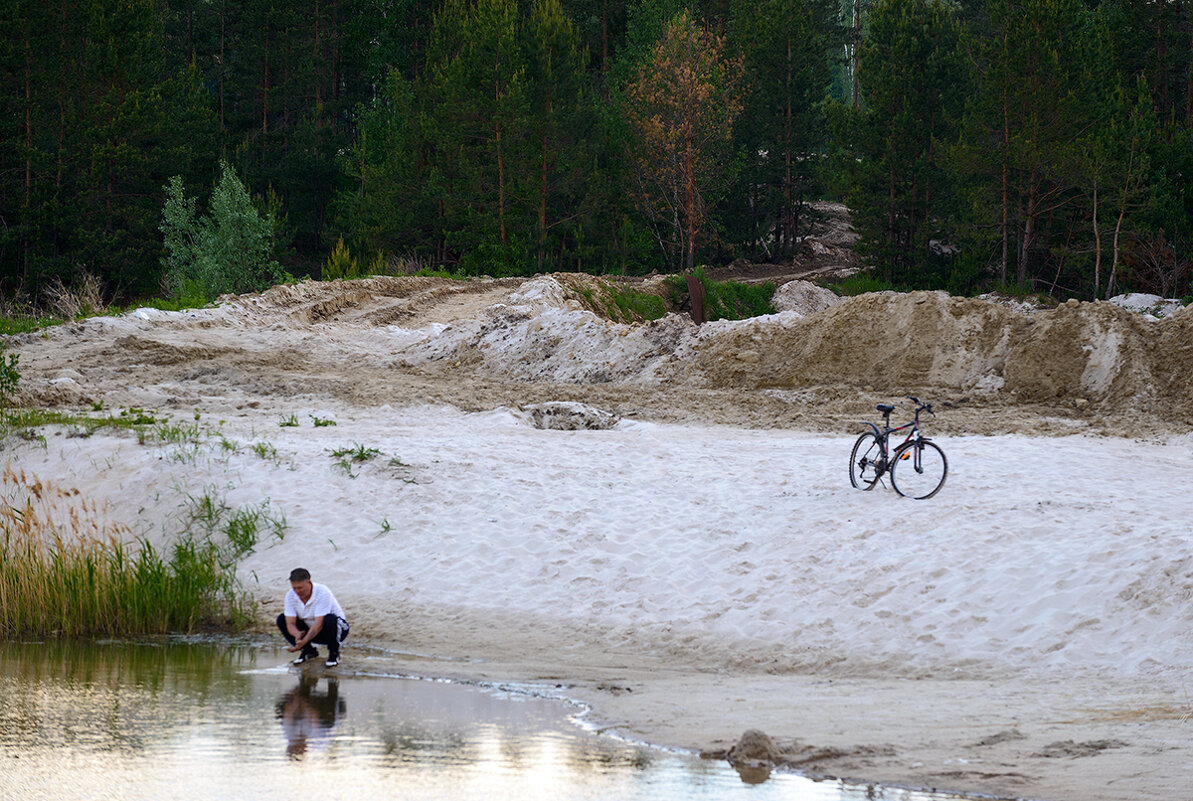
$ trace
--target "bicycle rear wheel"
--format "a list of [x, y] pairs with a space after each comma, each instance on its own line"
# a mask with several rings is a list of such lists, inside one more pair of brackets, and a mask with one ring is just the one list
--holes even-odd
[[852, 450], [849, 468], [850, 479], [853, 487], [864, 490], [871, 490], [884, 470], [881, 445], [876, 435], [870, 432], [865, 432], [859, 436]]
[[936, 494], [944, 484], [948, 469], [947, 460], [942, 450], [930, 440], [908, 441], [896, 449], [892, 457], [890, 471], [892, 484], [900, 495], [916, 499], [926, 499]]

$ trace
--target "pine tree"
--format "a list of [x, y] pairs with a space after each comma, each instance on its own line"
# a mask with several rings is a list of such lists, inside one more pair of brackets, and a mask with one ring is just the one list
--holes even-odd
[[804, 200], [816, 192], [815, 172], [816, 160], [825, 147], [822, 105], [831, 81], [830, 49], [841, 40], [836, 20], [837, 0], [763, 0], [759, 3], [735, 0], [733, 39], [742, 56], [749, 88], [740, 122], [735, 127], [737, 146], [746, 153], [747, 165], [733, 198], [733, 206], [749, 213], [741, 238], [752, 245], [756, 243], [774, 257], [792, 256], [801, 235], [801, 217]]
[[209, 301], [222, 294], [263, 290], [281, 278], [281, 268], [274, 259], [274, 221], [271, 214], [261, 215], [236, 173], [226, 162], [222, 162], [220, 177], [212, 193], [208, 214], [196, 219], [197, 200], [186, 196], [181, 176], [173, 176], [165, 189], [166, 197], [159, 228], [163, 235], [162, 282], [172, 296], [193, 301]]
[[431, 184], [441, 205], [444, 230], [449, 246], [458, 251], [468, 270], [519, 271], [526, 267], [533, 193], [532, 138], [529, 134], [529, 97], [526, 75], [526, 59], [518, 29], [518, 7], [515, 0], [450, 0], [438, 16], [428, 46], [428, 64], [421, 87], [435, 171]]
[[541, 271], [559, 250], [567, 233], [582, 216], [581, 207], [585, 200], [585, 170], [589, 148], [584, 141], [594, 127], [591, 108], [584, 93], [586, 55], [580, 47], [578, 34], [557, 0], [534, 0], [521, 35], [527, 64], [526, 81], [536, 147], [537, 174], [535, 182], [536, 208], [535, 234], [536, 268]]
[[625, 91], [625, 115], [633, 134], [632, 158], [636, 166], [637, 199], [644, 214], [654, 220], [662, 245], [685, 270], [694, 270], [696, 243], [704, 233], [708, 219], [709, 199], [725, 185], [728, 175], [733, 124], [741, 110], [739, 95], [742, 73], [741, 61], [724, 56], [724, 39], [695, 23], [685, 10], [672, 19]]
[[957, 45], [959, 30], [948, 6], [939, 0], [877, 0], [869, 16], [870, 34], [860, 53], [858, 76], [862, 91], [863, 108], [858, 112], [838, 111], [837, 135], [840, 140], [851, 140], [851, 185], [847, 200], [864, 247], [873, 261], [899, 280], [907, 280], [932, 258], [931, 243], [938, 238], [946, 216], [941, 199], [951, 190], [943, 162], [942, 141], [950, 140], [965, 95], [966, 73]]

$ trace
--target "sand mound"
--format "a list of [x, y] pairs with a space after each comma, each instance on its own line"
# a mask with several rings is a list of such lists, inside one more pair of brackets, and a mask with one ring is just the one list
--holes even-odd
[[772, 302], [777, 311], [793, 311], [805, 316], [841, 302], [842, 298], [830, 290], [808, 281], [798, 280], [792, 280], [781, 285], [776, 291]]
[[[658, 402], [669, 410], [751, 424], [776, 414], [774, 392], [794, 392], [786, 405], [848, 408], [850, 419], [879, 398], [913, 395], [1013, 409], [1025, 405], [1070, 417], [1143, 414], [1184, 428], [1193, 423], [1193, 311], [1184, 308], [1158, 320], [1108, 302], [1076, 303], [1035, 311], [990, 299], [958, 298], [937, 292], [875, 293], [843, 299], [806, 282], [789, 282], [780, 289], [778, 314], [736, 322], [720, 321], [697, 326], [683, 313], [644, 323], [616, 322], [591, 310], [591, 298], [600, 281], [588, 276], [550, 275], [527, 279], [456, 281], [433, 278], [382, 278], [276, 287], [259, 295], [227, 298], [215, 308], [174, 313], [139, 310], [122, 318], [100, 318], [12, 340], [22, 356], [22, 402], [45, 404], [195, 405], [202, 397], [327, 396], [368, 403], [410, 394], [409, 382], [394, 382], [397, 374], [440, 382], [432, 394], [464, 408], [523, 405], [526, 401], [585, 400], [572, 394], [524, 397], [529, 386], [607, 387], [602, 405], [619, 415], [637, 407], [643, 391], [678, 393]], [[692, 392], [728, 393], [718, 399], [698, 398]], [[818, 394], [811, 402], [798, 396], [807, 390]], [[981, 430], [980, 414], [966, 424]], [[524, 389], [492, 390], [498, 383]]]
[[709, 323], [682, 344], [676, 360], [689, 379], [708, 386], [754, 388], [795, 388], [842, 382], [887, 394], [974, 395], [1069, 406], [1095, 402], [1106, 408], [1139, 408], [1188, 419], [1189, 376], [1193, 366], [1189, 333], [1192, 315], [1187, 309], [1157, 323], [1108, 303], [1067, 303], [1053, 310], [1030, 313], [983, 300], [951, 297], [943, 293], [887, 293], [850, 298], [808, 318], [787, 312], [737, 323]]

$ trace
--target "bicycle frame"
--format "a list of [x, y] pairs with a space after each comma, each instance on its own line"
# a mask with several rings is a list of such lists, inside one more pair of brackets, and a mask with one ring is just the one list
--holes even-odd
[[[891, 427], [889, 422], [892, 409], [884, 411], [884, 425], [882, 429], [870, 421], [860, 421], [865, 425], [872, 429], [881, 450], [881, 463], [878, 468], [879, 478], [889, 469], [888, 465], [891, 452], [912, 440], [918, 441], [927, 440], [920, 433], [918, 418], [922, 410], [930, 407], [919, 404], [919, 400], [908, 397], [918, 403], [913, 420], [895, 427]], [[890, 435], [909, 428], [911, 429], [906, 438], [894, 448], [889, 447]], [[914, 460], [914, 469], [918, 472], [922, 472], [922, 448], [913, 448]]]

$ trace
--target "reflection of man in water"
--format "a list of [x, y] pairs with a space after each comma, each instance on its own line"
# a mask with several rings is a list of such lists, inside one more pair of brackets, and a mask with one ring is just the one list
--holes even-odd
[[287, 742], [287, 755], [292, 759], [301, 759], [307, 751], [308, 746], [328, 738], [331, 730], [346, 707], [345, 701], [338, 696], [338, 681], [329, 679], [325, 693], [314, 692], [319, 679], [303, 676], [296, 687], [281, 696], [276, 705], [276, 714], [281, 723]]
[[310, 573], [305, 568], [295, 568], [290, 575], [291, 588], [285, 596], [283, 613], [277, 617], [277, 625], [283, 636], [290, 644], [289, 652], [302, 651], [293, 664], [300, 664], [316, 657], [319, 653], [312, 643], [328, 644], [329, 652], [326, 667], [333, 667], [338, 664], [341, 643], [349, 634], [349, 626], [343, 611], [331, 590], [324, 585], [312, 582]]

